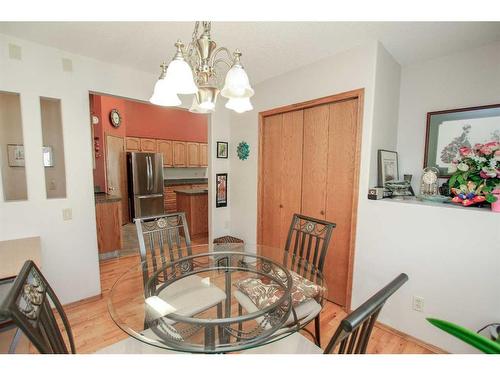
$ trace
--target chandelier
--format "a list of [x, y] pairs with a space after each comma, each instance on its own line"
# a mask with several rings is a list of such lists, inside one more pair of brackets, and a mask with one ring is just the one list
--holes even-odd
[[[250, 85], [248, 77], [240, 62], [241, 52], [237, 49], [232, 53], [225, 47], [217, 47], [216, 42], [212, 40], [210, 34], [211, 22], [201, 22], [202, 30], [199, 36], [199, 30], [200, 22], [196, 22], [191, 41], [187, 47], [179, 40], [175, 43], [176, 53], [168, 66], [164, 61], [161, 65], [161, 74], [155, 85], [150, 102], [157, 105], [166, 106], [177, 106], [181, 104], [178, 94], [194, 94], [190, 111], [197, 113], [207, 113], [214, 112], [217, 99], [219, 94], [228, 100], [224, 106], [238, 113], [242, 113], [253, 109], [250, 99], [254, 92]], [[223, 73], [226, 73], [223, 87], [221, 91], [222, 81]]]

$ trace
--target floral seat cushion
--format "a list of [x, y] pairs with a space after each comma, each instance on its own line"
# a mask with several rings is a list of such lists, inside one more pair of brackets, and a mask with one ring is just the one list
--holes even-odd
[[[243, 293], [260, 309], [262, 309], [273, 304], [283, 296], [284, 292], [283, 288], [275, 281], [270, 277], [255, 277], [238, 281], [234, 285]], [[292, 286], [291, 290], [292, 304], [294, 307], [311, 298], [316, 298], [324, 288], [303, 277], [292, 271], [289, 271], [292, 277]], [[280, 279], [286, 284], [287, 280], [285, 273], [277, 267], [273, 267], [269, 273], [270, 275]]]

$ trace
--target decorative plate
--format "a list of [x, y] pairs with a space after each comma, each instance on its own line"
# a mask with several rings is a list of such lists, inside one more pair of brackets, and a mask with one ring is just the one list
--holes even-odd
[[246, 160], [248, 157], [250, 152], [249, 145], [245, 142], [243, 141], [239, 143], [237, 147], [237, 153], [240, 160]]

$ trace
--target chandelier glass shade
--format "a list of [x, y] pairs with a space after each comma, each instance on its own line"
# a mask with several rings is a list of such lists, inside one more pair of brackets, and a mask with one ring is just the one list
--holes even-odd
[[[225, 98], [229, 99], [225, 107], [239, 113], [254, 109], [250, 102], [250, 97], [254, 95], [254, 91], [251, 87], [248, 77], [240, 61], [241, 53], [238, 49], [232, 53], [225, 47], [216, 48], [217, 44], [210, 37], [211, 22], [202, 22], [202, 33], [197, 32], [201, 22], [196, 22], [192, 40], [186, 48], [179, 39], [175, 44], [176, 52], [168, 67], [164, 62], [161, 66], [162, 70], [159, 78], [155, 85], [150, 102], [154, 104], [168, 106], [177, 106], [182, 103], [177, 95], [194, 94], [190, 111], [197, 113], [209, 113], [215, 111], [215, 106], [219, 93]], [[222, 90], [220, 91], [224, 74], [226, 73]]]

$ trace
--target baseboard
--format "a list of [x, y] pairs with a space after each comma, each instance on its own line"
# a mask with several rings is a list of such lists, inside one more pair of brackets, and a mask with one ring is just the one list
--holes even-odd
[[63, 305], [64, 309], [71, 308], [91, 302], [93, 302], [102, 298], [102, 293], [99, 293], [98, 295], [87, 297], [83, 299], [66, 304]]
[[411, 341], [423, 347], [436, 354], [450, 354], [450, 353], [438, 347], [421, 340], [405, 333], [398, 330], [385, 324], [380, 322], [376, 322], [375, 325], [378, 328], [399, 336], [403, 338], [408, 341]]

